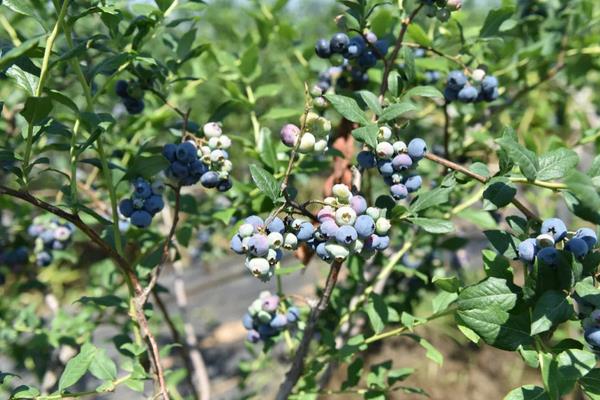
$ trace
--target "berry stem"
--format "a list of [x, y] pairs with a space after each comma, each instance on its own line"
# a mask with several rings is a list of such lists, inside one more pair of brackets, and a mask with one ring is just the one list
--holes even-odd
[[328, 306], [331, 295], [336, 284], [342, 263], [335, 261], [331, 265], [323, 293], [316, 307], [312, 309], [303, 334], [302, 340], [294, 356], [291, 368], [288, 372], [284, 381], [281, 385], [277, 394], [276, 400], [284, 400], [288, 399], [300, 377], [304, 368], [304, 362], [309, 350], [311, 340], [315, 332], [318, 319]]

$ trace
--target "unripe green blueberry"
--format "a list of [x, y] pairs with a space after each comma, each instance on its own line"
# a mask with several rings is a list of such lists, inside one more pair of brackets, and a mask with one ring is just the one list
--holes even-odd
[[448, 0], [446, 5], [451, 11], [455, 11], [460, 9], [462, 6], [462, 0]]
[[209, 156], [213, 150], [208, 146], [205, 145], [200, 147], [197, 154], [198, 154], [198, 157]]
[[310, 111], [312, 112], [308, 112], [305, 116], [304, 113], [300, 118], [300, 123], [305, 125], [306, 126], [310, 126], [316, 123], [316, 122], [320, 117], [317, 113]]
[[251, 236], [247, 236], [249, 237], [244, 237], [242, 240], [242, 249], [245, 253], [246, 252], [249, 250], [249, 243]]
[[206, 137], [217, 137], [221, 135], [222, 134], [222, 130], [220, 124], [215, 122], [209, 122], [203, 126], [203, 131]]
[[254, 232], [254, 226], [248, 223], [244, 223], [239, 227], [238, 232], [239, 234], [242, 238], [251, 236]]
[[403, 153], [407, 152], [407, 146], [405, 142], [401, 141], [397, 141], [393, 143], [393, 145], [394, 151], [397, 153]]
[[316, 140], [314, 135], [313, 134], [309, 132], [305, 132], [302, 136], [298, 150], [301, 153], [309, 153], [314, 151], [315, 143]]
[[386, 235], [391, 227], [391, 225], [390, 221], [386, 218], [378, 218], [376, 221], [376, 233], [379, 235]]
[[357, 216], [355, 210], [348, 206], [344, 206], [336, 210], [336, 223], [339, 225], [350, 225], [354, 224]]
[[225, 160], [226, 158], [225, 154], [222, 150], [218, 149], [211, 151], [210, 159], [212, 163], [219, 163]]
[[315, 144], [314, 149], [315, 151], [321, 153], [327, 150], [328, 144], [327, 140], [321, 139], [323, 140], [318, 140]]
[[165, 185], [163, 181], [160, 180], [156, 180], [158, 181], [153, 182], [151, 187], [154, 194], [159, 195], [163, 194], [165, 189]]
[[256, 316], [258, 320], [262, 323], [269, 323], [272, 318], [272, 316], [269, 312], [262, 310], [260, 310], [257, 314]]
[[338, 201], [345, 203], [349, 202], [352, 196], [352, 194], [350, 190], [347, 185], [343, 184], [335, 184], [332, 189], [332, 194], [336, 197]]
[[344, 59], [343, 55], [339, 54], [333, 54], [330, 58], [330, 60], [331, 64], [335, 66], [339, 66], [343, 64], [344, 63]]
[[289, 233], [285, 233], [284, 238], [283, 246], [284, 248], [289, 250], [293, 250], [297, 249], [298, 245], [298, 240], [296, 235], [288, 232]]
[[356, 253], [357, 254], [362, 252], [364, 246], [364, 242], [360, 239], [355, 240], [351, 246], [351, 249], [352, 253]]
[[337, 205], [337, 201], [335, 197], [334, 197], [328, 196], [330, 197], [326, 197], [323, 201], [326, 205], [330, 206], [334, 206]]
[[381, 126], [380, 128], [379, 126], [378, 137], [380, 139], [382, 139], [386, 141], [390, 139], [392, 135], [392, 130], [387, 126]]
[[316, 85], [313, 85], [310, 91], [311, 96], [316, 97], [322, 96], [323, 92], [322, 88], [318, 85], [314, 84]]
[[388, 159], [392, 157], [394, 153], [394, 149], [392, 144], [388, 142], [381, 142], [377, 144], [376, 151], [377, 155], [381, 158]]
[[278, 232], [273, 232], [268, 235], [268, 241], [270, 246], [275, 249], [280, 248], [283, 244], [283, 235], [282, 235]]
[[381, 215], [381, 211], [379, 208], [375, 207], [368, 207], [365, 213], [375, 220], [377, 220]]
[[271, 266], [267, 259], [262, 257], [256, 257], [258, 258], [247, 259], [247, 267], [251, 272], [254, 276], [258, 277], [266, 275], [270, 271]]
[[278, 261], [278, 254], [276, 250], [271, 248], [271, 249], [268, 250], [267, 257], [266, 257], [269, 262], [271, 265], [275, 265]]
[[233, 163], [229, 160], [223, 160], [221, 164], [221, 170], [224, 172], [231, 172], [233, 168]]
[[322, 96], [318, 96], [313, 99], [313, 103], [316, 108], [322, 109], [327, 107], [328, 105], [328, 104], [327, 100], [323, 97]]
[[252, 316], [256, 316], [256, 314], [262, 310], [262, 300], [259, 298], [254, 300], [248, 309], [248, 313]]
[[536, 241], [537, 245], [539, 248], [552, 247], [556, 244], [555, 243], [553, 236], [549, 234], [541, 234], [536, 237]]
[[350, 253], [348, 249], [344, 246], [337, 244], [333, 243], [330, 243], [325, 245], [326, 250], [334, 260], [339, 262], [343, 261], [348, 257]]
[[436, 16], [439, 21], [443, 22], [447, 22], [450, 18], [451, 12], [446, 8], [441, 8], [437, 10]]

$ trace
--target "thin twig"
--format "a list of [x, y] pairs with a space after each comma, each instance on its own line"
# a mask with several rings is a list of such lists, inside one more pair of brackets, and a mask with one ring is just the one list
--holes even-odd
[[319, 318], [328, 305], [331, 295], [336, 284], [342, 263], [335, 261], [331, 265], [323, 293], [316, 307], [311, 310], [310, 316], [303, 334], [302, 340], [296, 351], [292, 365], [278, 391], [276, 400], [284, 400], [288, 399], [303, 372], [305, 359], [309, 351], [310, 343], [315, 332], [317, 322]]

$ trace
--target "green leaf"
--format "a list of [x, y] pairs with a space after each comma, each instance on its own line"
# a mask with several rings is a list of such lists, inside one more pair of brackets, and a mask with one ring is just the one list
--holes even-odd
[[581, 205], [587, 208], [594, 210], [600, 209], [600, 197], [593, 183], [592, 179], [587, 175], [575, 170], [573, 170], [566, 176], [565, 181], [570, 191], [581, 201]]
[[517, 192], [515, 185], [508, 181], [508, 179], [500, 177], [497, 177], [492, 179], [487, 183], [486, 188], [483, 194], [484, 204], [484, 209], [490, 211], [498, 209], [510, 204]]
[[412, 217], [408, 220], [422, 228], [426, 231], [430, 233], [441, 234], [450, 232], [454, 230], [454, 227], [451, 221], [444, 220], [440, 219], [428, 218], [416, 217]]
[[252, 45], [247, 48], [243, 54], [240, 61], [240, 71], [244, 77], [248, 78], [253, 74], [256, 69], [258, 65], [258, 61], [259, 53], [258, 47], [256, 45]]
[[299, 114], [297, 109], [293, 108], [289, 108], [273, 107], [267, 112], [260, 117], [260, 118], [272, 120], [285, 119], [295, 117]]
[[169, 8], [169, 6], [175, 1], [173, 0], [155, 0], [156, 3], [160, 10], [164, 12], [165, 11]]
[[146, 179], [150, 179], [160, 172], [169, 167], [169, 162], [163, 155], [155, 155], [151, 156], [139, 156], [134, 159], [128, 169], [123, 179], [134, 179], [138, 177], [142, 177]]
[[426, 33], [423, 29], [419, 24], [413, 23], [408, 26], [407, 32], [410, 37], [418, 44], [424, 47], [431, 47], [432, 42], [429, 38]]
[[503, 8], [492, 10], [489, 12], [480, 31], [479, 36], [483, 38], [495, 36], [498, 34], [500, 27], [504, 21], [510, 18], [513, 14], [515, 10], [514, 7], [503, 7]]
[[537, 179], [540, 180], [545, 181], [562, 178], [568, 174], [572, 169], [576, 167], [579, 162], [579, 157], [575, 151], [565, 148], [559, 148], [559, 149], [543, 154], [539, 158], [539, 169], [537, 175]]
[[513, 139], [505, 136], [495, 140], [507, 154], [509, 158], [517, 164], [525, 177], [530, 180], [534, 180], [536, 178], [539, 167], [538, 160], [535, 154]]
[[403, 71], [405, 75], [408, 82], [413, 82], [415, 79], [416, 73], [415, 58], [413, 50], [407, 47], [404, 47], [401, 52], [402, 56], [404, 62], [402, 71]]
[[40, 391], [36, 388], [25, 385], [20, 385], [14, 389], [11, 393], [10, 400], [17, 399], [33, 399], [40, 395]]
[[97, 348], [90, 343], [85, 343], [81, 348], [80, 353], [68, 361], [62, 374], [59, 380], [58, 387], [59, 392], [61, 392], [65, 389], [77, 383], [88, 370], [94, 357], [97, 355]]
[[253, 180], [257, 186], [259, 190], [263, 193], [273, 201], [274, 201], [279, 197], [280, 187], [279, 183], [272, 174], [255, 164], [250, 165], [250, 170]]
[[432, 207], [447, 203], [449, 199], [449, 195], [453, 189], [450, 188], [439, 187], [432, 190], [419, 193], [418, 197], [410, 204], [409, 209], [413, 214], [417, 214], [422, 211]]
[[579, 381], [584, 390], [587, 394], [596, 396], [600, 396], [600, 368], [594, 368], [585, 375]]
[[358, 357], [347, 367], [347, 377], [345, 381], [341, 384], [341, 391], [346, 389], [355, 387], [360, 381], [362, 375], [363, 367], [364, 363], [362, 358]]
[[399, 81], [401, 81], [401, 78], [399, 74], [396, 70], [394, 70], [389, 74], [388, 81], [388, 92], [389, 92], [391, 96], [396, 97], [399, 95]]
[[532, 385], [525, 385], [515, 389], [508, 393], [504, 400], [550, 400], [550, 398], [545, 392], [543, 388], [538, 386]]
[[447, 310], [450, 305], [455, 302], [458, 297], [458, 293], [453, 293], [442, 291], [437, 296], [433, 298], [432, 303], [432, 310], [434, 314]]
[[510, 288], [506, 280], [494, 277], [490, 277], [478, 283], [470, 286], [461, 291], [457, 303], [459, 310], [478, 309], [483, 309], [492, 306], [504, 311], [511, 310], [516, 304], [517, 296]]
[[459, 280], [456, 276], [448, 277], [436, 277], [438, 276], [432, 278], [432, 283], [442, 290], [447, 292], [454, 293], [460, 289], [461, 285]]
[[89, 370], [92, 375], [101, 380], [115, 380], [117, 376], [117, 369], [116, 365], [112, 359], [108, 357], [104, 349], [98, 349], [89, 367]]
[[362, 90], [357, 92], [361, 98], [365, 103], [375, 114], [379, 115], [383, 112], [381, 105], [377, 96], [371, 92], [366, 90]]
[[443, 363], [443, 355], [429, 342], [425, 339], [417, 335], [411, 334], [405, 334], [402, 336], [406, 336], [411, 338], [421, 345], [426, 351], [426, 357], [433, 361], [441, 366]]
[[355, 139], [368, 145], [373, 149], [375, 149], [377, 145], [377, 140], [379, 129], [377, 124], [368, 124], [368, 125], [353, 130], [352, 134]]
[[576, 382], [591, 372], [592, 372], [596, 364], [596, 358], [595, 354], [589, 351], [574, 349], [569, 349], [562, 352], [556, 356], [558, 375], [558, 386], [562, 395], [565, 395], [573, 390]]
[[383, 331], [388, 321], [388, 309], [382, 297], [376, 294], [372, 294], [370, 297], [365, 310], [368, 316], [372, 326], [375, 333], [379, 333]]
[[510, 282], [513, 278], [513, 272], [510, 266], [510, 261], [505, 257], [491, 250], [485, 249], [482, 252], [484, 268], [485, 272], [488, 277], [493, 277], [497, 278], [504, 279]]
[[554, 326], [567, 320], [573, 315], [574, 311], [572, 305], [568, 302], [565, 294], [555, 291], [547, 291], [539, 298], [534, 307], [532, 315], [531, 334], [534, 335], [550, 330]]
[[25, 90], [28, 94], [32, 96], [35, 94], [39, 79], [37, 76], [25, 71], [16, 65], [12, 65], [6, 72], [6, 75], [10, 77], [15, 80], [17, 84]]
[[29, 97], [26, 101], [23, 109], [21, 113], [28, 123], [35, 125], [38, 124], [48, 116], [53, 107], [52, 103], [49, 97]]
[[37, 47], [40, 39], [39, 37], [35, 37], [26, 41], [22, 43], [17, 47], [15, 47], [3, 53], [0, 59], [0, 70], [3, 70], [15, 63], [17, 60], [31, 50]]
[[418, 97], [439, 98], [444, 98], [443, 94], [436, 88], [433, 86], [416, 86], [405, 93], [404, 97]]
[[349, 97], [333, 94], [326, 94], [324, 97], [330, 102], [335, 109], [337, 111], [345, 118], [350, 121], [359, 123], [365, 125], [369, 124], [370, 122], [364, 112], [360, 108], [357, 103], [354, 99]]
[[407, 113], [414, 111], [418, 109], [412, 102], [405, 102], [395, 103], [385, 108], [379, 119], [382, 122], [390, 121], [395, 119]]

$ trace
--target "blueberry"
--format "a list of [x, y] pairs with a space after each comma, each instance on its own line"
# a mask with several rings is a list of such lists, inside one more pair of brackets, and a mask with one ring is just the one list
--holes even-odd
[[261, 337], [258, 331], [257, 331], [253, 329], [253, 330], [248, 331], [247, 336], [247, 340], [252, 343], [257, 343], [259, 342]]
[[238, 235], [237, 234], [232, 237], [230, 244], [230, 248], [236, 253], [239, 254], [243, 254], [245, 253], [242, 242], [242, 238]]
[[271, 313], [276, 311], [279, 304], [279, 297], [274, 295], [273, 295], [263, 298], [262, 301], [261, 306], [262, 310], [266, 311], [270, 313]]
[[52, 263], [53, 259], [52, 255], [49, 252], [43, 251], [36, 254], [36, 264], [41, 267], [45, 267], [50, 265]]
[[331, 256], [329, 252], [327, 251], [326, 246], [326, 242], [322, 242], [317, 245], [315, 250], [317, 254], [322, 260], [327, 262], [331, 261]]
[[209, 171], [203, 175], [200, 179], [201, 184], [205, 187], [208, 188], [214, 188], [218, 185], [220, 180], [219, 175], [217, 172], [211, 171]]
[[270, 321], [270, 326], [275, 329], [282, 329], [286, 326], [288, 321], [287, 320], [286, 315], [282, 314], [276, 314], [274, 318]]
[[390, 187], [390, 192], [392, 196], [395, 200], [401, 200], [405, 199], [408, 195], [408, 191], [406, 186], [403, 184], [399, 183], [391, 186]]
[[176, 157], [180, 162], [185, 163], [189, 163], [197, 159], [197, 150], [196, 146], [192, 143], [188, 141], [178, 144], [177, 146], [176, 153]]
[[339, 228], [336, 233], [335, 237], [337, 242], [341, 244], [348, 245], [356, 241], [357, 237], [357, 230], [353, 227], [348, 225], [344, 225]]
[[254, 234], [248, 242], [248, 246], [249, 252], [255, 256], [261, 257], [267, 255], [269, 248], [269, 243], [266, 235], [261, 234]]
[[135, 99], [130, 97], [126, 97], [124, 98], [123, 99], [123, 103], [125, 107], [129, 114], [134, 115], [139, 114], [144, 110], [145, 106], [144, 101], [141, 99]]
[[594, 348], [600, 348], [600, 330], [597, 326], [593, 326], [585, 330], [584, 335], [585, 340]]
[[589, 251], [588, 246], [584, 239], [574, 237], [565, 244], [565, 250], [571, 252], [577, 258], [583, 258]]
[[331, 55], [330, 43], [328, 40], [324, 39], [318, 39], [315, 45], [315, 52], [319, 58], [329, 58]]
[[391, 176], [394, 172], [394, 170], [392, 162], [388, 160], [379, 160], [378, 163], [378, 169], [381, 175], [386, 176]]
[[274, 217], [271, 221], [267, 226], [267, 231], [270, 233], [276, 232], [277, 233], [283, 234], [285, 230], [285, 226], [283, 221], [282, 219], [278, 217]]
[[357, 161], [358, 163], [361, 167], [367, 169], [376, 167], [377, 161], [375, 156], [372, 152], [368, 151], [362, 151], [358, 153], [357, 157]]
[[233, 186], [232, 180], [228, 178], [229, 179], [224, 179], [220, 180], [217, 186], [217, 190], [220, 192], [225, 192], [231, 189]]
[[176, 144], [169, 143], [164, 146], [162, 152], [163, 156], [169, 160], [170, 162], [174, 162], [176, 160], [176, 156], [177, 146]]
[[314, 232], [314, 228], [310, 222], [305, 222], [300, 225], [300, 229], [297, 233], [297, 239], [301, 241], [305, 241], [309, 240], [312, 236]]
[[415, 176], [408, 177], [404, 183], [409, 194], [416, 191], [419, 190], [422, 184], [422, 178], [418, 175], [413, 175]]
[[173, 177], [180, 180], [189, 176], [189, 171], [190, 173], [188, 166], [183, 163], [179, 161], [174, 161], [171, 165], [169, 169], [170, 172]]
[[396, 155], [392, 160], [392, 164], [395, 171], [400, 171], [408, 169], [412, 166], [413, 162], [411, 157], [408, 154], [403, 153]]
[[131, 215], [131, 223], [135, 226], [139, 228], [144, 228], [148, 227], [151, 223], [152, 219], [152, 215], [146, 211], [142, 210], [135, 210]]
[[122, 215], [127, 218], [129, 218], [134, 211], [133, 203], [131, 199], [123, 199], [119, 204], [119, 210]]
[[246, 328], [248, 330], [252, 330], [254, 327], [254, 322], [252, 317], [249, 313], [245, 313], [242, 319], [242, 323], [245, 329]]
[[558, 251], [553, 247], [546, 247], [538, 251], [537, 257], [546, 264], [551, 265], [555, 265], [558, 261]]
[[320, 225], [319, 229], [320, 231], [324, 236], [327, 239], [335, 237], [336, 233], [339, 228], [339, 227], [333, 219], [327, 219]]
[[297, 321], [300, 317], [300, 313], [297, 307], [291, 307], [287, 310], [286, 317], [288, 322], [292, 323]]
[[596, 233], [593, 229], [587, 228], [581, 228], [576, 231], [574, 238], [579, 238], [584, 240], [588, 246], [589, 250], [593, 248], [597, 242], [597, 237]]
[[567, 234], [567, 230], [566, 226], [563, 221], [557, 218], [551, 218], [544, 221], [542, 225], [540, 233], [545, 234], [549, 234], [553, 236], [555, 242], [558, 242], [565, 238]]
[[369, 50], [365, 51], [360, 55], [358, 59], [358, 63], [362, 68], [367, 69], [373, 67], [377, 64], [377, 58], [373, 51]]
[[376, 57], [377, 56], [385, 57], [387, 53], [389, 48], [389, 44], [387, 40], [383, 39], [380, 39], [375, 42], [374, 46], [378, 51], [379, 54], [376, 53]]
[[427, 146], [424, 140], [419, 138], [415, 138], [409, 142], [407, 150], [409, 155], [413, 161], [417, 161], [423, 158], [427, 150]]
[[519, 258], [523, 261], [528, 262], [533, 262], [537, 251], [537, 244], [535, 238], [528, 238], [519, 244], [517, 253]]
[[344, 57], [351, 59], [357, 58], [364, 51], [366, 47], [366, 43], [362, 37], [357, 35], [351, 38], [345, 52], [344, 53]]
[[363, 214], [366, 210], [368, 205], [366, 200], [363, 196], [359, 195], [354, 195], [350, 200], [350, 205], [354, 211], [358, 214], [356, 215]]
[[496, 77], [489, 75], [482, 80], [481, 85], [482, 91], [486, 92], [490, 92], [497, 88], [498, 86], [498, 81]]
[[329, 43], [329, 46], [332, 53], [337, 53], [341, 54], [344, 53], [350, 41], [349, 37], [345, 34], [340, 32], [333, 35]]
[[124, 80], [120, 80], [116, 82], [115, 89], [115, 93], [120, 97], [128, 97], [128, 82]]
[[146, 199], [144, 205], [144, 209], [150, 213], [151, 214], [155, 214], [162, 210], [164, 207], [164, 202], [162, 196], [157, 195], [153, 195]]
[[357, 217], [355, 222], [354, 227], [357, 233], [358, 237], [363, 238], [368, 238], [374, 233], [375, 229], [375, 222], [371, 216], [367, 215], [361, 215]]
[[447, 102], [456, 101], [458, 98], [458, 90], [452, 89], [450, 87], [446, 87], [444, 90], [444, 97]]
[[192, 175], [198, 178], [199, 178], [208, 171], [208, 167], [206, 164], [199, 160], [194, 160], [189, 167], [190, 176], [191, 175]]
[[263, 219], [258, 216], [254, 215], [247, 217], [244, 221], [245, 223], [253, 226], [255, 231], [260, 227], [263, 226], [264, 222]]
[[378, 236], [377, 235], [378, 239], [376, 242], [375, 250], [381, 250], [379, 251], [385, 250], [388, 246], [389, 248], [390, 240], [389, 236], [385, 235], [386, 236]]
[[448, 74], [447, 87], [457, 92], [465, 86], [467, 82], [467, 78], [464, 74], [463, 72], [456, 70], [452, 71]]
[[479, 95], [479, 93], [475, 87], [473, 86], [465, 86], [459, 91], [457, 96], [459, 101], [467, 103], [471, 103], [476, 101]]
[[274, 336], [278, 334], [278, 330], [266, 324], [262, 324], [264, 325], [259, 325], [258, 330], [259, 333], [261, 338], [264, 339]]
[[483, 91], [480, 93], [480, 97], [484, 100], [490, 102], [496, 100], [499, 96], [498, 88], [493, 88], [492, 90], [488, 91]]
[[134, 182], [134, 186], [135, 196], [139, 198], [145, 199], [149, 197], [152, 193], [152, 189], [150, 183], [147, 181], [143, 179], [138, 179]]

